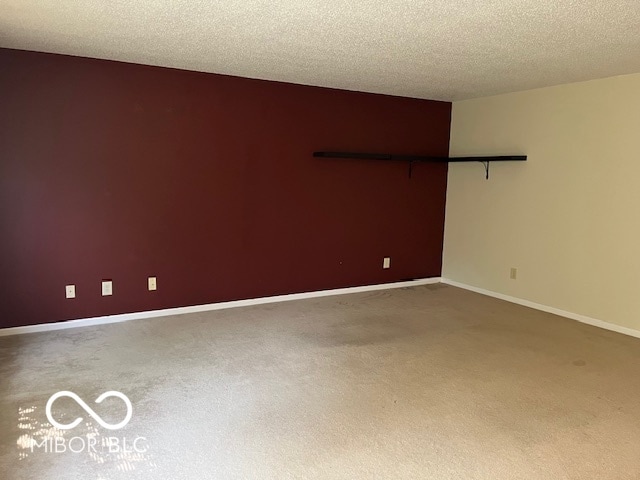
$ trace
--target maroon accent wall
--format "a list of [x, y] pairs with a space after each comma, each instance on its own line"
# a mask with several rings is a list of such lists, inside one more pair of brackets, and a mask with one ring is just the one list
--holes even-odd
[[[0, 49], [0, 327], [5, 327], [273, 295], [397, 281], [411, 278], [440, 276], [447, 172], [446, 164], [416, 164], [410, 180], [406, 163], [312, 158], [313, 150], [448, 155], [451, 103], [368, 94], [66, 56]], [[113, 279], [113, 297], [101, 297], [101, 279]], [[77, 299], [65, 300], [65, 284], [76, 284]], [[147, 292], [147, 276], [158, 276], [158, 291]], [[382, 270], [382, 257], [392, 256], [392, 269]]]

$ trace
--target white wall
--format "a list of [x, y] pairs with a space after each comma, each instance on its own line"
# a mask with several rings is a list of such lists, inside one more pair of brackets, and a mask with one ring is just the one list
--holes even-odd
[[[451, 139], [451, 155], [528, 154], [528, 162], [492, 163], [489, 181], [485, 180], [482, 164], [449, 164], [443, 277], [459, 282], [627, 327], [640, 330], [640, 74], [636, 74], [458, 102], [453, 104]], [[509, 280], [510, 267], [518, 268], [518, 279]]]

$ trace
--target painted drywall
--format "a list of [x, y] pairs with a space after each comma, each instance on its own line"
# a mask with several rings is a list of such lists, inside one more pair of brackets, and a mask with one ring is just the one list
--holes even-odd
[[[491, 165], [491, 179], [485, 181], [481, 164], [458, 164], [449, 166], [443, 276], [455, 281], [634, 329], [640, 329], [640, 163], [640, 75], [628, 75], [453, 103], [450, 154], [528, 154], [528, 161]], [[510, 280], [511, 267], [517, 268], [517, 280]]]
[[[439, 276], [441, 269], [447, 165], [416, 164], [410, 180], [406, 163], [312, 158], [313, 150], [335, 150], [442, 155], [448, 154], [451, 103], [447, 103], [318, 88], [114, 62], [0, 49], [0, 292], [0, 326], [5, 327], [167, 308]], [[101, 297], [102, 279], [113, 279], [113, 296]], [[157, 276], [158, 291], [147, 291], [147, 276]], [[76, 284], [76, 299], [65, 299], [66, 284]], [[381, 269], [384, 256], [392, 257], [390, 270]]]

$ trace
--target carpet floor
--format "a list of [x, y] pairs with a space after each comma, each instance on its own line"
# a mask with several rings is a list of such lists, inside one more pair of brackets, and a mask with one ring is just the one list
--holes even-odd
[[[640, 467], [640, 340], [603, 330], [449, 286], [433, 285], [329, 297], [0, 338], [0, 478], [5, 479], [105, 480], [118, 479], [599, 479], [639, 479]], [[112, 390], [124, 393], [133, 406], [130, 421], [121, 429], [103, 428], [121, 422], [127, 413], [126, 401], [112, 396], [97, 404], [99, 395]], [[54, 400], [47, 416], [46, 402], [58, 391], [72, 391], [95, 412], [95, 416], [68, 395]], [[72, 429], [54, 429], [49, 418], [65, 426], [80, 417], [84, 420]]]

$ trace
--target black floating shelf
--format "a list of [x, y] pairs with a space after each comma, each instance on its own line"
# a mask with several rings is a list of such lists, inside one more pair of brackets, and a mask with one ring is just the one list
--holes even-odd
[[481, 162], [485, 167], [486, 178], [489, 179], [489, 168], [490, 162], [499, 161], [527, 161], [527, 155], [495, 156], [475, 156], [455, 157], [433, 156], [407, 155], [382, 154], [374, 153], [336, 152], [317, 151], [313, 153], [313, 157], [328, 158], [359, 159], [386, 160], [391, 161], [409, 161], [409, 177], [411, 177], [412, 166], [414, 162], [427, 162], [438, 163], [461, 162]]

